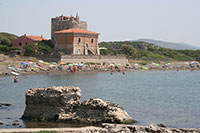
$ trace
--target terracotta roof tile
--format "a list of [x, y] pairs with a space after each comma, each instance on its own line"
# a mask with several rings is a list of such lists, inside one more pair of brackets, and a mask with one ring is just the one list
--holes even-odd
[[35, 41], [36, 41], [49, 40], [40, 36], [35, 36], [27, 35], [29, 36], [25, 36]]
[[99, 35], [99, 33], [90, 31], [88, 30], [75, 28], [71, 28], [73, 29], [70, 29], [58, 31], [54, 32], [57, 34], [62, 33], [79, 33], [90, 34], [94, 34]]

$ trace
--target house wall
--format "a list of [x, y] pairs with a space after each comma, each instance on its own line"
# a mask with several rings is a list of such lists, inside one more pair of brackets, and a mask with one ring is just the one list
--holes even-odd
[[60, 51], [64, 52], [66, 54], [72, 54], [73, 52], [73, 44], [74, 38], [73, 34], [56, 34], [56, 41], [57, 49]]
[[[12, 41], [12, 46], [15, 47], [22, 49], [23, 49], [24, 45], [25, 47], [27, 42], [27, 45], [30, 45], [32, 43], [38, 43], [34, 41], [29, 38], [25, 37], [27, 36], [22, 36], [20, 37], [19, 37], [16, 39]], [[21, 47], [19, 44], [21, 41]]]
[[[97, 55], [98, 45], [98, 35], [94, 35], [82, 34], [75, 34], [74, 39], [74, 54], [79, 55], [79, 54], [82, 55], [86, 55], [90, 54], [88, 52], [89, 49], [93, 51], [95, 55], [96, 53]], [[81, 39], [81, 42], [78, 42], [79, 38]], [[93, 39], [93, 43], [92, 44], [91, 39]], [[88, 48], [87, 46], [86, 44], [88, 44]], [[78, 52], [80, 49], [80, 53]]]
[[[88, 34], [72, 33], [65, 33], [61, 34], [56, 34], [56, 41], [57, 49], [60, 51], [64, 52], [66, 54], [83, 55], [89, 55], [88, 50], [93, 51], [95, 55], [98, 55], [99, 51], [98, 46], [98, 35], [93, 34], [89, 35]], [[91, 39], [93, 39], [93, 43], [92, 44]], [[86, 44], [86, 42], [88, 44], [88, 48]], [[79, 43], [79, 39], [80, 37], [80, 41]]]

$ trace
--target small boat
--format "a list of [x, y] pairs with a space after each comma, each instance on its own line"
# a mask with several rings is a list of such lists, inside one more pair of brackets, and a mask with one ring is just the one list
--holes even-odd
[[10, 73], [15, 76], [19, 76], [20, 74], [16, 72], [11, 71], [13, 72]]
[[17, 72], [16, 68], [14, 67], [8, 67], [8, 69], [12, 71]]

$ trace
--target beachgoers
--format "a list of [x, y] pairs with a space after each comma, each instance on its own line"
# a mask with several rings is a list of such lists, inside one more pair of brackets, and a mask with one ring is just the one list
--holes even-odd
[[14, 79], [14, 83], [18, 83], [19, 80], [17, 76], [15, 76]]

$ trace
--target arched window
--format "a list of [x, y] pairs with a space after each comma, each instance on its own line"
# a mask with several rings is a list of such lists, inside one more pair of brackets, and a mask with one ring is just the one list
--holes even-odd
[[78, 38], [78, 43], [82, 42], [81, 41], [81, 38]]
[[86, 48], [88, 48], [88, 43], [86, 43]]
[[23, 43], [19, 42], [19, 46], [23, 45], [21, 44]]
[[92, 43], [94, 43], [94, 39], [92, 37], [91, 42]]

